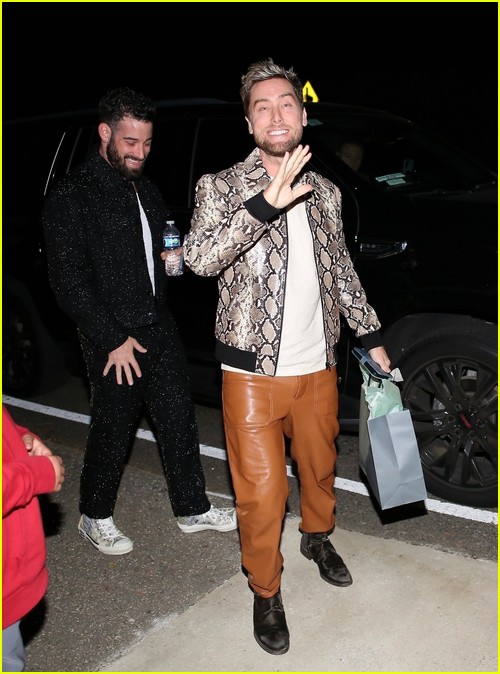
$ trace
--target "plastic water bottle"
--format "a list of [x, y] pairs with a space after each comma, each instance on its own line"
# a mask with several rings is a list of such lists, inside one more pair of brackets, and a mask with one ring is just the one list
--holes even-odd
[[174, 220], [167, 220], [166, 225], [163, 231], [163, 247], [165, 251], [170, 251], [165, 260], [165, 269], [168, 276], [177, 276], [182, 274], [184, 270], [184, 264], [182, 252], [180, 254], [176, 251], [181, 247], [181, 238], [179, 230], [176, 228]]

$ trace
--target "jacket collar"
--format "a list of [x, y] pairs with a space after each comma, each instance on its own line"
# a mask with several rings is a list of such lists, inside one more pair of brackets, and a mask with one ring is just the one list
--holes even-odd
[[[120, 186], [129, 190], [131, 189], [132, 185], [130, 181], [120, 175], [100, 154], [98, 145], [96, 145], [91, 152], [89, 159], [89, 163], [92, 168], [99, 177], [106, 181], [106, 184], [110, 184], [118, 187]], [[140, 182], [140, 179], [136, 181], [134, 181], [137, 187]]]

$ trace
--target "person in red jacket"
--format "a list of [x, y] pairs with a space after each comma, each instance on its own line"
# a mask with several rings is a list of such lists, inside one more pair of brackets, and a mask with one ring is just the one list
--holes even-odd
[[37, 496], [41, 494], [60, 491], [65, 471], [61, 457], [57, 456], [32, 432], [16, 424], [7, 409], [2, 404], [2, 546], [3, 550], [2, 573], [2, 671], [23, 671], [25, 664], [25, 651], [20, 629], [20, 620], [35, 607], [45, 594], [48, 582], [48, 574], [46, 566], [46, 544], [40, 508]]

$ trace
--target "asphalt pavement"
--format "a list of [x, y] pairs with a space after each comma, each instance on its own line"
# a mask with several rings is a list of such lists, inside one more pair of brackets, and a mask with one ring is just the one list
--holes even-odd
[[[281, 657], [267, 654], [254, 642], [252, 622], [252, 597], [240, 567], [238, 532], [183, 534], [178, 528], [169, 506], [164, 478], [134, 465], [126, 465], [115, 512], [116, 524], [134, 540], [135, 548], [129, 555], [106, 557], [77, 535], [78, 482], [82, 452], [52, 444], [52, 448], [65, 459], [66, 478], [62, 491], [42, 500], [46, 527], [50, 584], [45, 600], [31, 615], [24, 625], [27, 642], [27, 671], [142, 671], [160, 672], [183, 671], [440, 671], [498, 672], [497, 619], [497, 566], [496, 562], [352, 531], [337, 527], [331, 539], [353, 574], [354, 584], [347, 588], [332, 587], [320, 579], [316, 565], [299, 554], [298, 516], [287, 517], [281, 544], [285, 559], [282, 592], [291, 638], [290, 651]], [[229, 496], [210, 492], [211, 501], [218, 506], [230, 506]], [[213, 470], [209, 459], [203, 458], [206, 474]]]

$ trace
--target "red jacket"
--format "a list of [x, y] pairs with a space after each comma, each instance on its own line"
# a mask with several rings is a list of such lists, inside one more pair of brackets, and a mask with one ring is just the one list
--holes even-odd
[[51, 461], [45, 456], [29, 456], [21, 436], [30, 431], [15, 424], [6, 407], [2, 407], [2, 544], [3, 551], [2, 574], [3, 607], [2, 628], [8, 627], [22, 618], [38, 603], [45, 593], [48, 581], [45, 537], [37, 495], [54, 491], [55, 473]]

